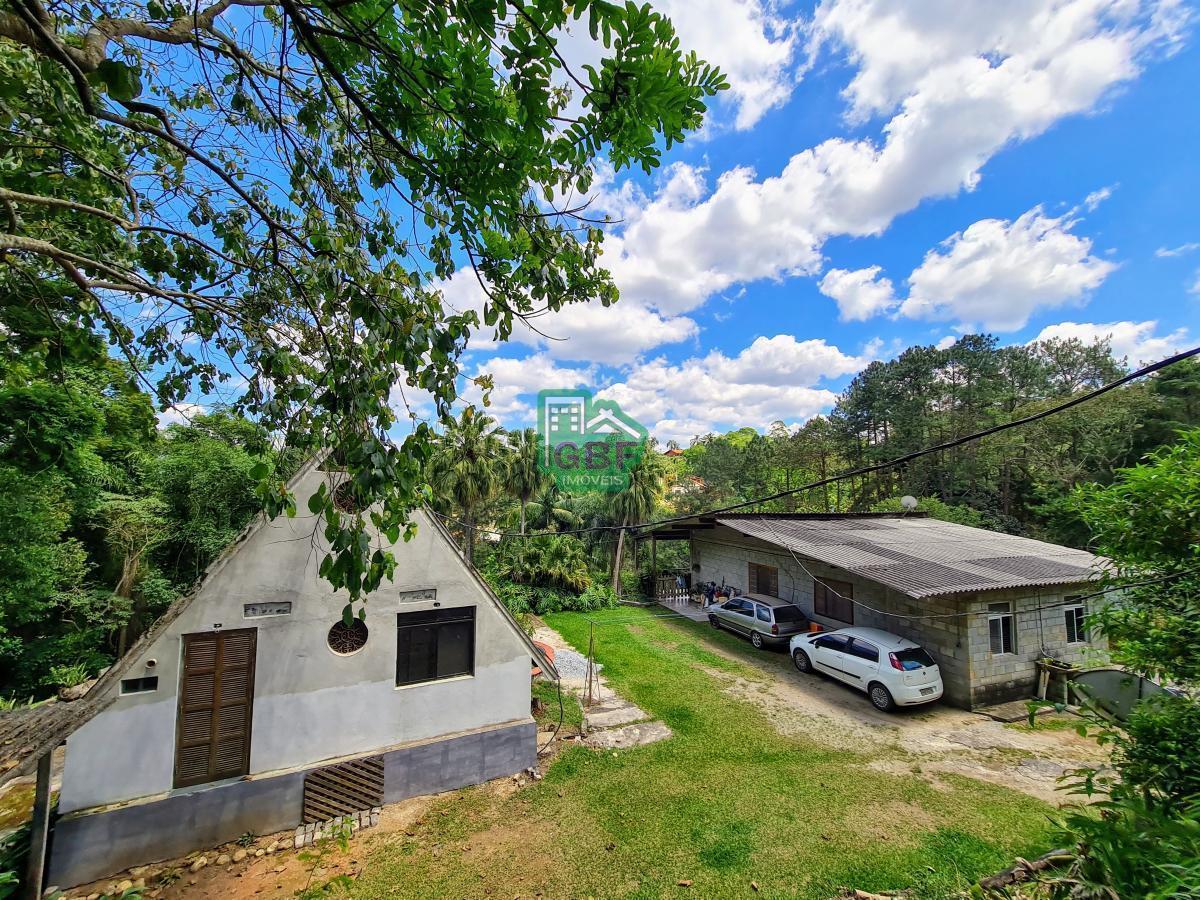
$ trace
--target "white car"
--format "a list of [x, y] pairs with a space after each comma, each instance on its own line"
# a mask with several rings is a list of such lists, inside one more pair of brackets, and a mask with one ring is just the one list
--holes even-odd
[[803, 673], [820, 672], [865, 691], [874, 707], [889, 712], [898, 706], [916, 705], [935, 701], [943, 695], [943, 685], [938, 665], [930, 654], [914, 642], [878, 629], [851, 627], [833, 631], [801, 634], [790, 639], [789, 649], [796, 668]]

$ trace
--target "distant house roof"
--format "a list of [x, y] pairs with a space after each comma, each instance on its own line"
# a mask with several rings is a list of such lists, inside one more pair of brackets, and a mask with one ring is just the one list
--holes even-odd
[[656, 530], [660, 537], [721, 524], [750, 537], [793, 551], [798, 555], [832, 565], [918, 599], [949, 594], [1087, 582], [1101, 576], [1106, 560], [1089, 552], [910, 514], [787, 515], [721, 514], [714, 517], [698, 517]]

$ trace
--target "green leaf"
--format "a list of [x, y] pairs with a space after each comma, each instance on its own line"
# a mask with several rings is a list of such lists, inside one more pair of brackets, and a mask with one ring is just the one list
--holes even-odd
[[96, 67], [93, 74], [108, 95], [118, 101], [131, 101], [142, 93], [142, 84], [139, 70], [119, 60], [105, 59]]

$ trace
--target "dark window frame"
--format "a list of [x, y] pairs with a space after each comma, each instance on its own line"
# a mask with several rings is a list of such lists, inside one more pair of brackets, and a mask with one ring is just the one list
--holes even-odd
[[850, 625], [854, 625], [853, 583], [827, 578], [814, 578], [814, 614], [844, 622]]
[[[475, 673], [477, 615], [475, 605], [442, 609], [397, 613], [396, 687], [405, 687], [464, 677], [473, 677]], [[443, 631], [461, 630], [464, 625], [470, 626], [466, 629], [466, 666], [447, 667], [443, 672], [441, 655]], [[423, 637], [424, 641], [414, 647], [414, 637]]]
[[748, 561], [748, 592], [777, 597], [779, 596], [779, 585], [778, 568], [773, 566]]

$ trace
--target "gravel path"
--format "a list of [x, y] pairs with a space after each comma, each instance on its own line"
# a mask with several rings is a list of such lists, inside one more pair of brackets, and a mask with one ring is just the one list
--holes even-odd
[[[586, 679], [587, 671], [587, 657], [572, 649], [566, 648], [560, 648], [555, 651], [554, 665], [562, 678]], [[595, 669], [598, 671], [603, 667], [597, 663]]]

